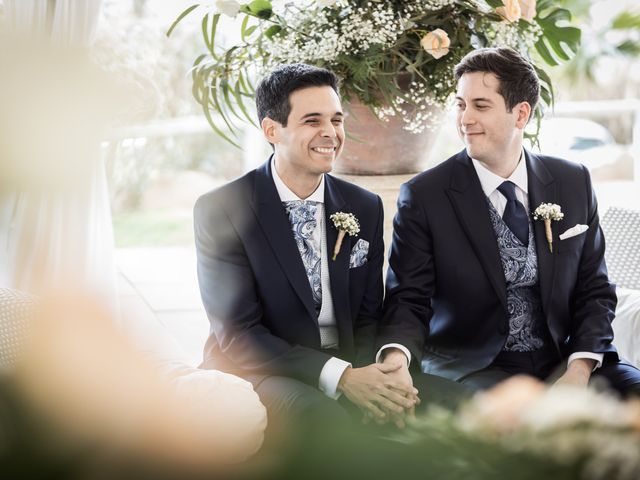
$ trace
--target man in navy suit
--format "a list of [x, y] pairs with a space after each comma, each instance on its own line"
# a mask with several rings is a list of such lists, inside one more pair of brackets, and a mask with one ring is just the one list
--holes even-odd
[[[609, 281], [604, 258], [605, 245], [590, 175], [585, 166], [523, 150], [523, 133], [539, 99], [539, 82], [533, 66], [512, 49], [480, 49], [467, 55], [454, 69], [458, 85], [456, 97], [458, 131], [466, 149], [401, 186], [389, 263], [384, 318], [378, 341], [383, 362], [403, 367], [390, 375], [409, 382], [408, 364], [421, 367], [423, 371], [453, 379], [477, 389], [488, 388], [514, 374], [525, 374], [566, 384], [587, 385], [592, 377], [604, 377], [613, 388], [626, 394], [640, 390], [640, 372], [619, 358], [612, 343], [616, 301], [615, 288]], [[547, 238], [543, 219], [534, 219], [533, 212], [543, 203], [558, 206], [565, 217], [551, 221], [551, 242]]]
[[[355, 405], [380, 421], [401, 420], [403, 413], [418, 402], [413, 384], [395, 380], [388, 375], [400, 367], [373, 363], [375, 336], [382, 309], [383, 221], [383, 208], [379, 196], [328, 174], [344, 143], [343, 113], [338, 93], [338, 81], [334, 73], [303, 64], [282, 66], [263, 79], [256, 91], [257, 110], [265, 138], [273, 146], [274, 154], [259, 168], [230, 183], [199, 198], [194, 210], [199, 284], [203, 301], [211, 324], [211, 333], [205, 347], [203, 367], [234, 373], [252, 382], [270, 416], [271, 424], [285, 420], [290, 424], [318, 417], [324, 423], [343, 423], [350, 418], [343, 406]], [[334, 260], [332, 256], [339, 233], [330, 217], [337, 212], [352, 214], [359, 223], [357, 236], [346, 235]]]

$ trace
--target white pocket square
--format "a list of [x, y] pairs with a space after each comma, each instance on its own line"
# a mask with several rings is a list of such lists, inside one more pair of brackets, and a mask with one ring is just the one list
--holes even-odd
[[588, 230], [588, 225], [576, 224], [575, 226], [570, 228], [561, 234], [559, 236], [560, 240], [564, 240], [581, 234]]
[[359, 239], [356, 243], [352, 248], [350, 254], [349, 268], [356, 268], [362, 266], [367, 263], [367, 256], [369, 248], [369, 242], [363, 239]]

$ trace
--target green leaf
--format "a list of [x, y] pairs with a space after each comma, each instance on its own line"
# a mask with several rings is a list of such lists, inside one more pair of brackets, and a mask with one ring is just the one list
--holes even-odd
[[[220, 115], [225, 124], [229, 131], [235, 135], [236, 129], [228, 115], [226, 110], [223, 106], [220, 101], [218, 92], [219, 88], [216, 84], [212, 84], [211, 87], [212, 94], [209, 98], [212, 100], [214, 108]], [[231, 108], [230, 106], [227, 107]]]
[[166, 33], [166, 36], [169, 37], [180, 21], [184, 18], [190, 13], [197, 8], [200, 4], [194, 4], [183, 11], [176, 19], [172, 24]]
[[241, 28], [240, 31], [241, 35], [241, 39], [244, 43], [246, 40], [246, 34], [245, 34], [250, 16], [245, 16], [241, 24]]
[[202, 85], [202, 96], [200, 100], [198, 100], [201, 106], [206, 119], [209, 124], [216, 134], [223, 138], [225, 140], [240, 149], [240, 146], [226, 135], [215, 122], [211, 114], [210, 107], [209, 109], [210, 102], [209, 100], [210, 96], [209, 94], [211, 89], [208, 86]]
[[221, 16], [221, 14], [215, 14], [213, 18], [212, 24], [211, 27], [211, 45], [210, 52], [213, 57], [217, 59], [218, 58], [215, 52], [214, 45], [215, 47], [215, 38], [217, 30], [217, 26]]
[[640, 29], [640, 11], [623, 11], [618, 15], [614, 18], [611, 24], [611, 28], [619, 30], [633, 29], [637, 30]]
[[210, 104], [212, 105], [214, 110], [218, 112], [230, 132], [235, 133], [224, 111], [220, 107], [220, 103], [218, 97], [217, 89], [215, 85], [211, 85], [209, 89], [212, 95], [207, 95], [207, 100], [203, 106], [204, 111], [208, 121], [215, 131], [226, 140], [235, 146], [241, 149], [240, 145], [236, 142], [232, 140], [216, 125], [211, 116]]
[[[235, 87], [233, 90], [234, 95], [237, 104], [241, 110], [247, 120], [253, 125], [257, 127], [258, 126], [255, 120], [248, 112], [244, 104], [243, 94], [241, 90], [242, 78], [242, 74], [240, 71], [238, 82], [237, 81]], [[250, 97], [253, 98], [253, 96]]]
[[555, 100], [555, 96], [553, 88], [552, 81], [550, 77], [545, 70], [539, 67], [534, 65], [534, 68], [540, 80], [541, 86], [541, 97], [545, 104], [550, 107], [553, 107]]
[[486, 0], [486, 2], [490, 7], [494, 8], [503, 7], [505, 6], [503, 1], [501, 0]]
[[203, 111], [206, 118], [209, 124], [216, 134], [234, 146], [241, 150], [242, 150], [241, 146], [230, 138], [223, 132], [221, 128], [217, 126], [211, 115], [211, 113], [207, 107], [203, 106]]
[[581, 39], [581, 32], [579, 28], [568, 26], [561, 26], [562, 22], [568, 22], [572, 19], [569, 10], [557, 8], [551, 9], [547, 15], [543, 17], [539, 14], [536, 20], [543, 31], [543, 34], [536, 44], [536, 48], [545, 62], [549, 65], [554, 66], [559, 64], [559, 59], [565, 61], [570, 60], [571, 56], [576, 53], [580, 45]]
[[267, 0], [253, 0], [248, 6], [249, 12], [259, 18], [263, 19], [267, 19], [272, 16], [273, 10], [271, 2]]
[[552, 56], [544, 42], [540, 40], [535, 45], [536, 50], [537, 50], [541, 57], [545, 62], [547, 64], [551, 66], [555, 66], [559, 65], [559, 62], [555, 60], [553, 56]]
[[223, 93], [224, 103], [232, 114], [240, 121], [244, 121], [244, 118], [240, 116], [234, 107], [235, 102], [231, 100], [231, 95], [233, 95], [233, 91], [230, 86], [227, 80], [225, 79], [220, 82], [220, 87]]
[[202, 20], [201, 27], [203, 39], [206, 46], [209, 51], [213, 51], [213, 43], [209, 37], [209, 15], [210, 14], [206, 13]]
[[640, 56], [640, 43], [632, 40], [627, 40], [616, 46], [616, 50], [622, 54], [627, 56], [632, 57]]
[[265, 36], [269, 39], [271, 39], [276, 35], [282, 31], [282, 27], [278, 25], [273, 25], [267, 29], [264, 33]]

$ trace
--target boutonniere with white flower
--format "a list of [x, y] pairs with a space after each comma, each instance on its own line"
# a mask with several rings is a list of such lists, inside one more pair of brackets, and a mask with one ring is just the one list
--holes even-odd
[[352, 213], [336, 212], [329, 217], [333, 222], [334, 226], [338, 229], [338, 235], [334, 249], [332, 259], [335, 261], [341, 247], [345, 234], [349, 234], [351, 236], [357, 236], [360, 230], [359, 223], [357, 219]]
[[551, 221], [558, 221], [563, 219], [565, 215], [561, 212], [561, 208], [559, 205], [550, 203], [541, 203], [533, 213], [534, 220], [543, 220], [545, 225], [545, 230], [550, 252], [553, 253], [552, 240]]

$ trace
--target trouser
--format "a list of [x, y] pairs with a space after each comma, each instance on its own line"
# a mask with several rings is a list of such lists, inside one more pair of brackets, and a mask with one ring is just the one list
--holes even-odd
[[[555, 350], [546, 349], [530, 352], [501, 352], [488, 367], [465, 376], [458, 381], [474, 390], [482, 390], [490, 388], [500, 382], [514, 375], [521, 374], [531, 375], [543, 381], [552, 382], [559, 378], [566, 369], [566, 360], [559, 361]], [[593, 372], [590, 382], [598, 386], [603, 384], [624, 396], [631, 395], [635, 396], [640, 395], [640, 371], [624, 360], [613, 361], [606, 358], [602, 366]]]

